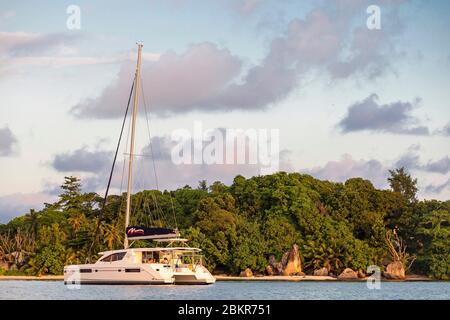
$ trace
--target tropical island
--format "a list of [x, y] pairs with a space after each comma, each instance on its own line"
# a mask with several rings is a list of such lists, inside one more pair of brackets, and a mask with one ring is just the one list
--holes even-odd
[[[131, 224], [150, 225], [161, 225], [165, 213], [179, 229], [183, 237], [188, 238], [191, 244], [202, 249], [205, 256], [205, 266], [216, 274], [248, 276], [259, 275], [296, 276], [308, 275], [336, 277], [342, 279], [365, 278], [368, 266], [378, 266], [387, 279], [403, 280], [406, 274], [423, 275], [434, 279], [448, 280], [450, 276], [450, 201], [417, 200], [417, 180], [410, 176], [403, 167], [389, 171], [389, 190], [377, 190], [370, 181], [355, 177], [343, 183], [318, 180], [307, 174], [279, 172], [275, 174], [248, 178], [236, 176], [230, 187], [218, 181], [208, 186], [206, 181], [200, 181], [197, 188], [186, 186], [173, 191], [143, 190], [132, 195], [133, 211]], [[77, 264], [96, 260], [96, 252], [122, 248], [124, 235], [125, 193], [121, 195], [109, 195], [103, 208], [103, 198], [95, 192], [82, 192], [81, 182], [77, 177], [66, 177], [57, 202], [47, 203], [41, 211], [32, 210], [0, 226], [0, 275], [61, 275], [66, 264]]]

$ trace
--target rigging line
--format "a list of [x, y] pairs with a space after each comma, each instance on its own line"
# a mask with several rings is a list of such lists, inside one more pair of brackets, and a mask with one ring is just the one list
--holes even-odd
[[[147, 222], [149, 226], [156, 226], [156, 222], [153, 215], [151, 206], [152, 204], [151, 196], [150, 196], [152, 191], [150, 190], [146, 190], [145, 193], [145, 205], [146, 203], [145, 211], [145, 215], [147, 219]], [[149, 168], [148, 177], [150, 177], [151, 173]], [[146, 176], [146, 172], [147, 173], [146, 171], [143, 176]], [[146, 168], [146, 166], [143, 167]]]
[[[136, 180], [135, 184], [136, 188], [141, 190], [138, 195], [137, 202], [136, 206], [133, 212], [134, 212], [135, 216], [137, 217], [138, 208], [141, 209], [140, 214], [140, 218], [145, 218], [145, 207], [144, 205], [146, 196], [145, 193], [145, 166], [139, 166], [141, 167], [137, 167], [136, 173], [138, 173], [138, 177], [141, 177], [141, 179], [136, 179]], [[142, 223], [142, 220], [138, 222]]]
[[147, 226], [149, 225], [149, 221], [146, 209], [146, 205], [147, 205], [146, 201], [146, 197], [144, 196], [142, 203], [142, 220], [145, 224]]
[[147, 202], [148, 216], [150, 221], [150, 225], [156, 225], [156, 220], [153, 214], [152, 215], [151, 201], [149, 198]]
[[[150, 131], [150, 126], [148, 116], [147, 107], [147, 103], [145, 99], [144, 87], [144, 83], [142, 81], [142, 76], [140, 80], [142, 84], [141, 89], [142, 97], [142, 101], [144, 104], [144, 111], [146, 123], [147, 125], [148, 141], [150, 149], [150, 155], [152, 163], [153, 169], [153, 173], [155, 177], [155, 180], [156, 190], [159, 190], [159, 186], [158, 177], [156, 170], [155, 159], [153, 155], [153, 150], [152, 139]], [[158, 202], [155, 198], [153, 194], [151, 194], [154, 204], [155, 204], [156, 220], [159, 220], [161, 223], [162, 216], [159, 214], [158, 209]], [[152, 215], [151, 209], [149, 213], [150, 218]], [[151, 220], [155, 220], [152, 217]]]
[[[141, 88], [142, 98], [143, 99], [145, 115], [148, 135], [150, 151], [150, 153], [152, 160], [153, 171], [154, 171], [156, 189], [159, 191], [159, 183], [157, 173], [155, 160], [153, 151], [153, 147], [151, 137], [151, 136], [148, 113], [147, 109], [147, 105], [145, 97], [145, 93], [143, 89], [144, 86], [143, 81], [141, 76], [140, 80], [142, 84]], [[161, 221], [164, 220], [164, 215], [158, 204], [158, 202], [157, 198], [153, 195], [152, 195], [155, 205], [155, 210], [161, 225]]]
[[138, 178], [138, 177], [142, 176], [141, 169], [138, 165], [138, 163], [136, 163], [135, 171], [136, 179], [133, 179], [133, 182], [134, 190], [136, 190], [136, 195], [135, 193], [134, 201], [135, 205], [131, 207], [131, 212], [130, 216], [133, 217], [134, 221], [138, 222], [138, 219], [136, 219], [139, 208], [141, 206], [142, 198], [142, 191], [138, 191], [143, 188], [142, 187], [141, 182]]
[[118, 216], [125, 216], [126, 212], [125, 211], [124, 205], [126, 202], [126, 193], [124, 196], [123, 192], [123, 188], [126, 168], [127, 156], [128, 155], [126, 152], [128, 149], [130, 137], [131, 125], [131, 116], [130, 119], [127, 123], [126, 138], [125, 143], [123, 147], [123, 161], [121, 178], [120, 193], [121, 199], [120, 201], [119, 212]]
[[131, 118], [129, 122], [128, 120], [128, 125], [126, 138], [124, 147], [123, 160], [122, 173], [120, 189], [121, 200], [120, 205], [119, 212], [119, 216], [122, 212], [123, 206], [126, 201], [126, 197], [123, 194], [123, 188], [125, 175], [126, 165], [127, 154], [124, 152], [128, 149], [129, 139], [130, 141], [131, 122]]
[[147, 110], [147, 106], [145, 96], [144, 90], [143, 89], [144, 85], [141, 76], [140, 80], [142, 84], [141, 89], [142, 96], [144, 105], [144, 108], [146, 120], [148, 135], [149, 140], [150, 152], [152, 159], [153, 168], [154, 172], [155, 179], [156, 189], [159, 190], [159, 185], [154, 156], [153, 151], [151, 136], [150, 130], [149, 119]]
[[145, 204], [147, 209], [147, 212], [150, 213], [146, 215], [148, 221], [146, 222], [149, 222], [149, 225], [153, 225], [154, 224], [154, 220], [151, 213], [151, 209], [149, 203], [146, 196]]
[[[120, 188], [119, 190], [120, 200], [119, 208], [117, 218], [118, 219], [121, 219], [122, 211], [124, 208], [124, 204], [126, 199], [123, 194], [123, 189], [125, 173], [126, 158], [125, 154], [123, 157], [123, 163], [122, 168]], [[126, 141], [125, 145], [125, 149], [127, 148], [129, 139], [130, 123], [128, 125]], [[118, 220], [118, 225], [120, 224], [120, 220]]]
[[162, 209], [158, 202], [157, 193], [156, 195], [152, 193], [152, 196], [155, 203], [155, 210], [158, 215], [159, 215], [160, 227], [162, 227], [162, 223], [163, 221], [167, 223], [166, 219], [164, 218], [166, 218]]
[[[149, 138], [150, 153], [151, 153], [153, 167], [155, 178], [155, 182], [157, 190], [159, 190], [159, 186], [156, 168], [155, 162], [155, 158], [153, 156], [153, 150], [150, 131], [149, 120], [147, 109], [147, 107], [144, 90], [144, 86], [143, 81], [141, 76], [140, 80], [142, 84], [141, 89], [144, 105], [145, 115], [146, 117], [147, 127]], [[175, 212], [174, 207], [172, 195], [170, 191], [169, 190], [169, 195], [171, 203], [172, 212], [176, 228], [177, 230], [178, 226]]]
[[[139, 216], [136, 214], [140, 213], [140, 217], [145, 216], [145, 212], [143, 204], [144, 204], [145, 192], [144, 194], [145, 188], [144, 182], [141, 181], [137, 179], [136, 180], [135, 184], [136, 190], [142, 190], [140, 191], [139, 191], [136, 203], [136, 205], [133, 212], [133, 216], [135, 217]], [[139, 175], [137, 176], [144, 177], [144, 173], [143, 169], [138, 167], [135, 173], [139, 173]], [[136, 219], [135, 220], [136, 223], [141, 222]]]
[[101, 210], [99, 214], [97, 225], [95, 232], [94, 239], [89, 250], [89, 254], [91, 251], [98, 238], [98, 233], [103, 215], [106, 205], [108, 195], [110, 186], [111, 184], [113, 174], [118, 153], [120, 146], [120, 144], [124, 129], [126, 120], [133, 91], [136, 79], [136, 76], [132, 84], [128, 101], [124, 117], [122, 124], [120, 133], [116, 149], [115, 154], [110, 173], [107, 186], [103, 200]]
[[137, 167], [137, 171], [136, 172], [137, 174], [136, 185], [139, 190], [141, 190], [139, 193], [139, 201], [138, 205], [139, 209], [139, 216], [135, 215], [140, 219], [137, 220], [139, 225], [143, 224], [148, 225], [148, 220], [146, 214], [145, 204], [146, 200], [145, 187], [146, 167], [141, 165]]
[[155, 209], [157, 216], [158, 214], [159, 226], [162, 227], [162, 222], [164, 219], [164, 215], [158, 204], [156, 196], [152, 193], [152, 196], [154, 200], [155, 204]]
[[[138, 192], [135, 198], [135, 204], [134, 208], [132, 208], [131, 216], [136, 220], [137, 214], [142, 201], [142, 194], [139, 192]], [[131, 225], [135, 225], [132, 221], [131, 224]]]
[[161, 222], [162, 219], [163, 221], [163, 218], [158, 209], [158, 206], [157, 201], [154, 196], [154, 195], [150, 189], [149, 193], [149, 197], [152, 205], [152, 208], [149, 208], [149, 215], [152, 216], [153, 222], [155, 226], [160, 226]]
[[172, 194], [171, 190], [170, 192], [169, 190], [169, 196], [171, 203], [172, 210], [175, 223], [176, 229], [178, 229], [178, 226], [175, 212], [174, 207], [173, 199]]
[[145, 190], [145, 178], [147, 175], [146, 166], [143, 166], [143, 172], [142, 176], [143, 180], [143, 186], [144, 192], [143, 190], [144, 195], [143, 208], [143, 215], [145, 218], [146, 225], [151, 226], [156, 225], [154, 220], [153, 217], [152, 210], [149, 205], [149, 194], [152, 192], [148, 190]]
[[[123, 159], [122, 170], [121, 177], [121, 181], [120, 185], [119, 192], [121, 199], [119, 209], [119, 215], [121, 214], [123, 206], [124, 200], [123, 192], [123, 188], [125, 173], [126, 156], [124, 154]], [[127, 132], [127, 136], [125, 145], [125, 149], [127, 148], [129, 137], [129, 127], [131, 126], [128, 126]]]
[[153, 200], [155, 203], [155, 208], [156, 212], [159, 216], [159, 225], [161, 228], [163, 227], [163, 223], [167, 224], [168, 220], [167, 222], [166, 216], [160, 205], [158, 201], [159, 191], [158, 189], [158, 192], [156, 192], [152, 193]]
[[125, 155], [124, 158], [123, 164], [122, 168], [121, 181], [119, 192], [119, 193], [121, 197], [121, 201], [120, 208], [121, 209], [123, 202], [123, 193], [122, 195], [123, 187], [124, 179], [125, 173], [124, 175], [125, 171]]
[[140, 172], [139, 176], [140, 178], [139, 183], [142, 190], [142, 206], [141, 204], [142, 212], [142, 216], [141, 216], [145, 221], [146, 225], [152, 225], [152, 223], [149, 218], [150, 215], [151, 217], [151, 212], [148, 207], [147, 200], [147, 195], [148, 191], [145, 189], [146, 185], [145, 180], [146, 182], [147, 172], [147, 166], [143, 165], [139, 168]]

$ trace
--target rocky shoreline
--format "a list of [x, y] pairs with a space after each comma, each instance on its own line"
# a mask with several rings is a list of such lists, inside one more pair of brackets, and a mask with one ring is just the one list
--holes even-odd
[[[273, 255], [269, 257], [269, 261], [264, 273], [255, 273], [248, 267], [238, 275], [220, 274], [215, 275], [216, 281], [288, 281], [292, 282], [303, 281], [344, 281], [363, 282], [368, 280], [368, 275], [360, 270], [355, 271], [350, 268], [345, 268], [338, 276], [331, 273], [328, 268], [324, 267], [314, 270], [312, 274], [305, 274], [302, 270], [302, 265], [298, 246], [294, 244], [292, 248], [283, 254], [281, 261], [277, 261]], [[426, 276], [414, 275], [405, 275], [404, 265], [398, 261], [394, 261], [388, 265], [386, 271], [380, 274], [382, 281], [431, 281], [432, 279]], [[37, 276], [15, 275], [1, 275], [0, 280], [48, 280], [63, 281], [63, 275], [49, 275]]]
[[[331, 273], [328, 267], [324, 267], [318, 268], [308, 275], [302, 272], [302, 263], [298, 246], [295, 243], [290, 250], [284, 253], [280, 261], [276, 260], [275, 256], [271, 255], [268, 260], [268, 264], [265, 269], [265, 273], [254, 273], [249, 267], [239, 273], [239, 275], [219, 274], [215, 275], [216, 281], [288, 281], [292, 282], [303, 281], [350, 281], [357, 282], [366, 281], [370, 278], [361, 270], [354, 271], [350, 268], [346, 268], [338, 275]], [[396, 260], [388, 264], [385, 272], [380, 273], [381, 281], [431, 281], [432, 279], [425, 276], [415, 275], [406, 275], [404, 266], [400, 261]], [[63, 280], [63, 275], [26, 276], [22, 275], [9, 276], [3, 275], [0, 280], [54, 280], [59, 281]]]
[[[300, 254], [298, 245], [294, 244], [291, 249], [285, 252], [282, 256], [281, 261], [277, 261], [274, 255], [269, 256], [268, 263], [265, 269], [264, 273], [254, 273], [249, 267], [239, 273], [239, 277], [233, 277], [234, 281], [243, 278], [258, 278], [276, 281], [283, 281], [288, 277], [289, 281], [298, 281], [302, 280], [311, 281], [337, 280], [348, 281], [363, 281], [367, 280], [369, 276], [377, 271], [384, 280], [399, 281], [406, 280], [405, 262], [400, 258], [400, 254], [396, 252], [392, 245], [391, 250], [393, 261], [388, 264], [385, 271], [381, 272], [379, 266], [367, 275], [362, 269], [354, 270], [350, 268], [344, 268], [338, 275], [331, 272], [331, 266], [328, 260], [322, 266], [316, 265], [314, 270], [308, 275], [302, 271], [302, 260]], [[427, 277], [415, 276], [410, 279], [419, 279], [426, 282]], [[223, 279], [231, 279], [228, 276]], [[396, 240], [401, 241], [397, 238]]]
[[[277, 261], [273, 255], [270, 256], [264, 273], [254, 273], [249, 267], [239, 273], [239, 275], [219, 274], [215, 275], [216, 281], [288, 281], [292, 282], [303, 281], [348, 281], [359, 282], [368, 280], [370, 277], [361, 270], [354, 271], [350, 268], [346, 268], [338, 275], [331, 273], [328, 267], [324, 267], [318, 268], [308, 275], [302, 272], [302, 266], [300, 254], [298, 246], [294, 244], [291, 249], [283, 254], [281, 261]], [[387, 265], [386, 271], [379, 274], [382, 281], [432, 281], [432, 279], [426, 276], [416, 275], [406, 275], [404, 266], [400, 261], [396, 260]], [[15, 275], [8, 276], [6, 275], [0, 275], [0, 280], [53, 280], [60, 281], [64, 279], [63, 275], [49, 275], [37, 276]]]

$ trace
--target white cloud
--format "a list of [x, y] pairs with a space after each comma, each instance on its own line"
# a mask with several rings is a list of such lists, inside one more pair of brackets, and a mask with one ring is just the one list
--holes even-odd
[[[352, 25], [353, 18], [365, 10], [367, 1], [347, 1], [345, 5], [339, 2], [325, 5], [313, 10], [302, 19], [295, 18], [291, 20], [282, 34], [271, 41], [266, 55], [258, 64], [251, 66], [245, 74], [242, 65], [242, 60], [227, 50], [210, 43], [200, 43], [193, 45], [183, 54], [179, 55], [169, 52], [162, 55], [157, 63], [143, 67], [144, 89], [151, 95], [153, 112], [159, 115], [165, 115], [169, 113], [183, 113], [195, 110], [209, 111], [224, 110], [258, 110], [266, 108], [284, 99], [299, 85], [299, 81], [310, 72], [318, 70], [334, 78], [361, 77], [372, 79], [380, 76], [389, 65], [390, 59], [397, 57], [391, 37], [396, 35], [399, 28], [386, 24], [382, 30], [377, 30], [376, 39], [367, 40], [367, 28]], [[121, 115], [122, 104], [117, 102], [124, 100], [133, 77], [132, 65], [124, 63], [116, 79], [97, 97], [85, 99], [71, 109], [78, 117], [109, 118]], [[253, 8], [258, 2], [239, 2], [248, 8]]]
[[377, 188], [387, 188], [387, 180], [389, 167], [374, 159], [368, 160], [361, 159], [357, 160], [348, 154], [344, 154], [340, 160], [327, 162], [325, 165], [300, 170], [300, 172], [309, 174], [319, 179], [328, 180], [336, 182], [344, 182], [351, 178], [359, 177], [370, 180]]
[[51, 164], [54, 169], [60, 172], [88, 172], [97, 173], [102, 171], [110, 164], [112, 157], [113, 152], [105, 151], [90, 151], [85, 147], [75, 150], [72, 152], [68, 152], [55, 155], [55, 156]]
[[409, 170], [423, 171], [425, 172], [436, 173], [444, 175], [450, 172], [450, 160], [449, 156], [445, 156], [437, 160], [429, 159], [425, 164], [420, 161], [420, 145], [414, 145], [409, 148], [407, 152], [403, 154], [400, 158], [395, 164], [396, 167], [404, 167]]
[[0, 157], [3, 156], [9, 156], [13, 154], [15, 144], [17, 143], [17, 140], [15, 136], [9, 128], [9, 127], [5, 126], [4, 128], [0, 128]]
[[43, 208], [45, 202], [50, 203], [57, 198], [43, 192], [39, 192], [37, 193], [19, 193], [0, 196], [0, 223], [6, 223], [14, 217], [26, 214], [31, 209], [39, 210]]
[[[150, 96], [151, 110], [156, 113], [163, 114], [177, 110], [188, 110], [200, 105], [204, 105], [223, 89], [229, 82], [239, 74], [241, 65], [240, 59], [234, 56], [226, 49], [221, 49], [210, 43], [203, 43], [191, 47], [184, 55], [178, 55], [172, 52], [163, 53], [157, 62], [143, 66], [142, 77], [145, 90]], [[128, 91], [133, 78], [135, 66], [134, 62], [128, 61], [123, 65], [115, 82], [104, 90], [100, 97], [83, 101], [72, 109], [73, 113], [80, 117], [97, 117], [104, 118], [115, 117], [123, 115], [123, 102], [128, 95]]]
[[[10, 70], [32, 66], [43, 67], [57, 67], [104, 64], [121, 63], [135, 61], [135, 52], [130, 51], [109, 56], [84, 56], [79, 54], [79, 51], [75, 45], [77, 41], [81, 39], [81, 36], [71, 34], [53, 33], [49, 34], [22, 32], [0, 32], [0, 42], [2, 45], [0, 48], [0, 59], [3, 60], [3, 69]], [[158, 53], [146, 52], [143, 56], [143, 61], [157, 61], [160, 56]]]
[[361, 101], [356, 102], [349, 107], [347, 114], [338, 124], [345, 134], [346, 133], [357, 131], [364, 131], [385, 132], [398, 134], [425, 135], [429, 135], [429, 129], [421, 124], [418, 119], [411, 115], [411, 111], [422, 101], [418, 98], [412, 102], [406, 102], [398, 101], [387, 104], [381, 104], [378, 102], [379, 98], [377, 94], [372, 94]]
[[1, 12], [0, 15], [0, 20], [6, 20], [16, 17], [16, 11], [12, 10], [6, 10], [8, 11]]

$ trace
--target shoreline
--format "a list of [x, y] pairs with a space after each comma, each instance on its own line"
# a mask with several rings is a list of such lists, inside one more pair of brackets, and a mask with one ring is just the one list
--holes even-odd
[[0, 276], [0, 281], [5, 280], [19, 280], [28, 281], [32, 280], [47, 281], [59, 281], [64, 279], [64, 275], [54, 275], [34, 276], [18, 276], [14, 275], [9, 276], [5, 275], [1, 275], [3, 276]]
[[[326, 281], [347, 282], [364, 282], [368, 280], [368, 277], [355, 279], [350, 279], [342, 280], [335, 277], [327, 276], [315, 276], [311, 275], [299, 276], [256, 276], [250, 277], [230, 276], [218, 275], [213, 277], [215, 277], [217, 281], [285, 281], [289, 282], [312, 281], [321, 281], [328, 282]], [[381, 278], [380, 280], [384, 282], [401, 282], [424, 281], [440, 281], [438, 280], [434, 280], [428, 277], [424, 276], [410, 275], [412, 276], [406, 276], [406, 279], [402, 280], [392, 280]]]
[[[222, 275], [215, 275], [216, 281], [285, 281], [289, 282], [312, 281], [324, 281], [353, 282], [362, 282], [367, 281], [368, 278], [364, 278], [347, 280], [340, 280], [336, 278], [328, 276], [314, 276], [310, 275], [300, 276], [261, 276], [245, 277]], [[62, 281], [65, 277], [62, 275], [46, 275], [42, 276], [0, 276], [0, 281], [8, 280], [37, 281]], [[434, 280], [425, 276], [410, 275], [412, 276], [407, 276], [405, 280], [393, 280], [381, 279], [381, 281], [385, 282], [401, 282], [424, 281], [440, 281], [438, 280]]]

